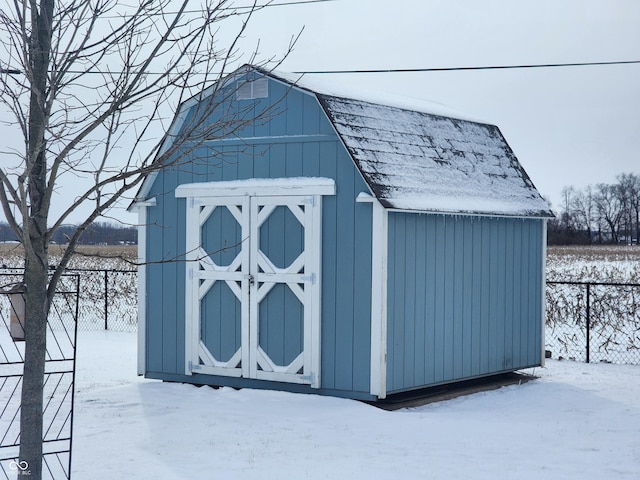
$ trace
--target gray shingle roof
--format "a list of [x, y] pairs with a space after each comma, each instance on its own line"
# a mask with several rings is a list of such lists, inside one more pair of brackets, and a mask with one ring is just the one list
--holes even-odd
[[553, 217], [548, 204], [540, 195], [496, 126], [434, 115], [395, 107], [317, 93], [320, 102], [373, 193], [385, 207], [397, 209], [449, 213], [465, 213], [533, 217]]

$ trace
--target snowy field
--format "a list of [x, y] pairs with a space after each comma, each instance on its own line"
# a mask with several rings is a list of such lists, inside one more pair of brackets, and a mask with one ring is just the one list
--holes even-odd
[[351, 400], [267, 391], [217, 389], [144, 380], [136, 376], [136, 335], [130, 333], [80, 332], [78, 343], [78, 372], [76, 382], [75, 434], [73, 444], [73, 479], [111, 480], [135, 478], [163, 480], [190, 479], [368, 479], [639, 479], [640, 471], [640, 366], [548, 361], [546, 368], [527, 371], [540, 377], [534, 381], [413, 409], [388, 412]]
[[547, 281], [615, 282], [620, 283], [640, 283], [640, 246], [636, 245], [629, 246], [617, 245], [595, 245], [587, 246], [581, 245], [579, 246], [550, 246], [547, 250]]

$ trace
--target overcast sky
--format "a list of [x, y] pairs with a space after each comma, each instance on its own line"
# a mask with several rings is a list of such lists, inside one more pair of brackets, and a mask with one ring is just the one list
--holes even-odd
[[[261, 37], [262, 51], [281, 49], [289, 31], [305, 25], [302, 39], [281, 68], [292, 71], [423, 68], [622, 61], [640, 60], [640, 0], [540, 0], [533, 2], [458, 0], [402, 0], [396, 1], [336, 0], [308, 5], [267, 8], [256, 17], [254, 27]], [[640, 64], [623, 65], [506, 70], [340, 75], [323, 75], [323, 81], [347, 82], [352, 85], [434, 101], [498, 125], [539, 190], [556, 208], [560, 207], [562, 187], [569, 185], [580, 187], [601, 182], [614, 183], [617, 173], [640, 173]]]
[[[297, 5], [275, 6], [264, 9], [254, 16], [242, 49], [249, 53], [259, 38], [261, 55], [267, 57], [277, 56], [285, 50], [290, 38], [304, 27], [302, 35], [293, 53], [285, 61], [279, 70], [294, 72], [303, 71], [461, 67], [640, 60], [640, 0], [538, 0], [534, 2], [518, 2], [510, 0], [333, 0]], [[401, 95], [439, 103], [470, 116], [499, 126], [502, 132], [540, 192], [551, 201], [556, 211], [561, 205], [561, 189], [568, 185], [580, 187], [601, 182], [612, 183], [619, 173], [640, 173], [640, 64], [625, 65], [497, 70], [406, 73], [308, 75], [304, 78], [385, 94]], [[135, 216], [116, 212], [118, 217], [135, 223]], [[60, 196], [73, 189], [61, 188]]]

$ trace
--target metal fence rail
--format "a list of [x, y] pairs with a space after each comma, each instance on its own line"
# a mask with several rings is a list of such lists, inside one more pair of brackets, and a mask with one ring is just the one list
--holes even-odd
[[[78, 275], [65, 275], [61, 279], [52, 303], [46, 329], [47, 341], [44, 382], [43, 437], [43, 479], [52, 480], [70, 479], [72, 446], [75, 370], [78, 306], [78, 288], [80, 280]], [[0, 273], [0, 334], [0, 423], [0, 478], [29, 478], [29, 464], [19, 461], [21, 401], [25, 354], [24, 333], [24, 322], [29, 322], [24, 316], [24, 298], [22, 293], [9, 293], [6, 289], [22, 279], [20, 275]]]
[[629, 283], [548, 281], [546, 292], [546, 347], [553, 358], [565, 358], [588, 362], [598, 362], [640, 364], [640, 284]]

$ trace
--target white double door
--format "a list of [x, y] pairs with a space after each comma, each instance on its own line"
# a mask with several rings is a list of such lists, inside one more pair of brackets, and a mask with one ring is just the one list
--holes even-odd
[[186, 373], [219, 375], [308, 384], [316, 388], [320, 386], [320, 283], [321, 195], [220, 195], [225, 191], [218, 189], [204, 196], [202, 189], [192, 191], [193, 196], [187, 196], [186, 239], [187, 260], [186, 277]]

